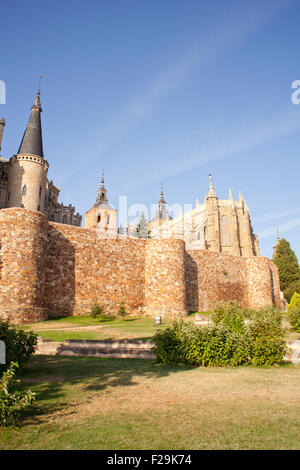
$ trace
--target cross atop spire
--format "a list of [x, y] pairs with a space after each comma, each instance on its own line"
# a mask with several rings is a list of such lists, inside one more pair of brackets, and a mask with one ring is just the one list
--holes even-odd
[[166, 204], [166, 202], [164, 198], [163, 183], [162, 181], [161, 183], [161, 196], [158, 204]]
[[40, 89], [38, 89], [33, 106], [31, 108], [31, 112], [29, 120], [21, 142], [18, 152], [18, 154], [30, 154], [38, 156], [44, 158], [42, 136], [41, 118], [41, 114], [42, 110], [40, 100]]
[[277, 225], [277, 243], [280, 241], [279, 230]]
[[100, 186], [98, 190], [97, 198], [96, 199], [96, 203], [107, 203], [108, 201], [107, 195], [107, 191], [105, 187], [104, 180], [104, 170], [102, 170], [102, 174]]

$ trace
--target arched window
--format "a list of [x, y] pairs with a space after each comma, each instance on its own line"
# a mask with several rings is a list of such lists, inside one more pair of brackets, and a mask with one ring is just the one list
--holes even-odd
[[27, 189], [26, 184], [25, 184], [22, 189], [22, 196], [25, 196], [27, 192]]
[[98, 215], [97, 218], [97, 223], [100, 223], [101, 219], [101, 215]]
[[62, 222], [63, 224], [67, 224], [67, 216], [65, 213], [63, 216]]
[[226, 216], [222, 216], [221, 220], [221, 224], [222, 242], [224, 244], [229, 244], [229, 226], [228, 219]]

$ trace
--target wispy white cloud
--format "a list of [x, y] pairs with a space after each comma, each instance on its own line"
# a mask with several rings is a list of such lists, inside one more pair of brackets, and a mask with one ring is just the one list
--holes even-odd
[[164, 179], [204, 165], [209, 162], [240, 154], [245, 151], [259, 145], [270, 142], [294, 131], [300, 128], [300, 109], [295, 107], [290, 112], [283, 109], [269, 117], [267, 121], [265, 119], [259, 122], [257, 118], [255, 123], [249, 124], [245, 129], [237, 128], [233, 129], [232, 134], [221, 141], [216, 145], [207, 144], [201, 147], [198, 153], [191, 155], [184, 155], [176, 160], [174, 160], [166, 165], [162, 163], [156, 171], [154, 170], [139, 183], [133, 182], [129, 190], [131, 190], [155, 180]]
[[[204, 37], [198, 37], [184, 55], [172, 66], [158, 74], [144, 89], [140, 91], [124, 109], [112, 116], [104, 126], [94, 133], [89, 140], [93, 145], [93, 151], [90, 157], [83, 158], [78, 165], [74, 165], [70, 173], [62, 175], [59, 179], [61, 183], [85, 167], [91, 164], [92, 160], [99, 158], [105, 152], [109, 152], [109, 147], [120, 141], [137, 127], [139, 121], [150, 116], [157, 105], [166, 96], [175, 91], [184, 84], [188, 76], [197, 68], [202, 67], [221, 56], [227, 51], [239, 44], [247, 37], [269, 22], [281, 12], [283, 8], [290, 4], [290, 0], [274, 0], [254, 5], [242, 3], [238, 11], [237, 7], [225, 17], [212, 27], [208, 31]], [[220, 158], [220, 153], [224, 152], [224, 147], [201, 152], [196, 156], [188, 157], [174, 167], [171, 172], [164, 176], [169, 176], [193, 167], [215, 158]], [[235, 153], [249, 146], [248, 142], [233, 141], [228, 144], [226, 154]], [[276, 129], [272, 128], [270, 137], [266, 128], [265, 133], [259, 140], [266, 139], [265, 141], [271, 140], [276, 134]]]
[[256, 224], [259, 224], [272, 221], [272, 220], [281, 219], [300, 213], [300, 207], [295, 207], [297, 208], [293, 208], [283, 211], [274, 212], [270, 212], [256, 216], [252, 218], [252, 222]]
[[[287, 232], [298, 227], [300, 227], [300, 218], [297, 218], [283, 224], [279, 224], [280, 235], [282, 236]], [[262, 239], [270, 237], [275, 237], [276, 232], [277, 230], [277, 226], [273, 226], [262, 230], [258, 232], [259, 239]]]

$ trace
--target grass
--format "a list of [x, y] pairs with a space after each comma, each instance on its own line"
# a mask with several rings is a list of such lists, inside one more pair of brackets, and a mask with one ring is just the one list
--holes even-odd
[[300, 421], [299, 385], [300, 377], [300, 364], [269, 368], [199, 368], [159, 365], [152, 361], [135, 359], [110, 359], [79, 357], [34, 356], [21, 375], [23, 387], [29, 388], [37, 394], [37, 399], [30, 412], [26, 413], [20, 426], [13, 428], [0, 428], [0, 448], [4, 450], [21, 449], [191, 449], [299, 449]]
[[[156, 332], [158, 328], [153, 318], [135, 318], [129, 317], [123, 320], [119, 318], [111, 321], [104, 322], [100, 322], [90, 317], [65, 317], [65, 318], [49, 320], [38, 323], [34, 323], [27, 325], [23, 328], [34, 331], [40, 336], [55, 341], [64, 341], [67, 339], [116, 339], [129, 338], [150, 339]], [[164, 323], [161, 328], [165, 327], [170, 323]]]
[[104, 340], [111, 339], [111, 334], [103, 332], [83, 331], [67, 331], [61, 330], [63, 331], [42, 330], [44, 331], [38, 332], [39, 336], [57, 342], [63, 342], [68, 339], [89, 340]]

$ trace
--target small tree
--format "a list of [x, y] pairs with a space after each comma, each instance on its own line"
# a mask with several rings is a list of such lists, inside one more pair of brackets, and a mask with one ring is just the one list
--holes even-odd
[[290, 322], [292, 326], [296, 331], [300, 331], [300, 295], [296, 292], [295, 292], [292, 297], [289, 306], [288, 304], [287, 312], [289, 319]]
[[[279, 274], [280, 283], [280, 287], [284, 294], [288, 302], [290, 302], [293, 292], [294, 292], [300, 290], [300, 270], [297, 258], [288, 241], [282, 238], [279, 241], [276, 246], [273, 258], [273, 262], [277, 265]], [[293, 291], [291, 293], [291, 287]]]
[[148, 223], [147, 219], [144, 214], [144, 212], [142, 212], [140, 216], [139, 222], [136, 229], [136, 237], [139, 238], [147, 239], [148, 237]]

